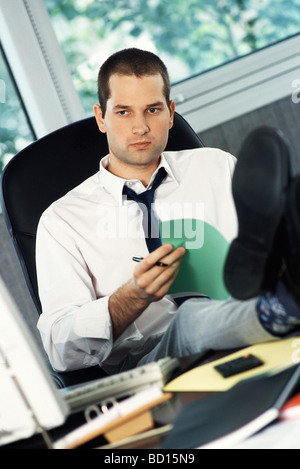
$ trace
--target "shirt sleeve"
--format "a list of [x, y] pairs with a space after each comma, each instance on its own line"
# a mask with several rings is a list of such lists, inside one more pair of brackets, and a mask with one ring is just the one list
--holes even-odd
[[[113, 349], [112, 325], [108, 307], [108, 296], [97, 298], [90, 273], [72, 234], [72, 228], [50, 210], [43, 215], [38, 226], [36, 248], [36, 260], [39, 294], [42, 306], [42, 313], [38, 322], [38, 326], [45, 350], [54, 369], [61, 371], [83, 368], [96, 365], [105, 361]], [[128, 330], [126, 334], [134, 336], [138, 333], [133, 323]]]

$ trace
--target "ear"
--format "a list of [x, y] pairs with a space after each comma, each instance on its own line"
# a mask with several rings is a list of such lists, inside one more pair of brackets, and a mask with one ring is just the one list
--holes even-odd
[[173, 126], [174, 119], [175, 107], [175, 103], [172, 99], [170, 102], [170, 115], [169, 128], [170, 130]]
[[94, 113], [99, 130], [103, 133], [106, 133], [106, 128], [102, 112], [102, 109], [100, 105], [96, 104], [93, 107]]

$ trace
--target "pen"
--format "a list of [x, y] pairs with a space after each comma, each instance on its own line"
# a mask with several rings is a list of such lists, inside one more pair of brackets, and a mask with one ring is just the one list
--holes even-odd
[[[168, 264], [158, 261], [155, 265], [158, 266], [164, 267], [168, 267]], [[132, 260], [136, 262], [140, 262], [145, 258], [141, 257], [133, 257]]]

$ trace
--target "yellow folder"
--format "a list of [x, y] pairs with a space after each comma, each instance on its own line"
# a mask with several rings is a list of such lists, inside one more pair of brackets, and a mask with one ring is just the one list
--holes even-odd
[[[289, 366], [300, 362], [300, 337], [294, 337], [286, 339], [280, 340], [254, 345], [246, 348], [222, 358], [195, 368], [184, 373], [167, 384], [164, 388], [165, 391], [172, 392], [217, 392], [226, 391], [242, 380], [251, 378], [270, 371], [283, 367]], [[221, 374], [214, 368], [215, 366], [233, 359], [247, 355], [252, 354], [259, 358], [263, 361], [263, 365], [253, 369], [228, 378], [223, 378]]]

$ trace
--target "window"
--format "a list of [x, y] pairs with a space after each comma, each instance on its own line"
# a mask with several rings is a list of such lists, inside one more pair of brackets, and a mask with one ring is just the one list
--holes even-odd
[[300, 0], [158, 0], [44, 0], [59, 41], [64, 51], [76, 87], [81, 97], [86, 112], [90, 114], [96, 98], [95, 79], [99, 66], [110, 54], [124, 47], [136, 46], [157, 52], [168, 66], [172, 83], [177, 84], [190, 78], [283, 40], [300, 32]]
[[[92, 114], [92, 106], [97, 100], [97, 75], [100, 64], [112, 53], [125, 47], [135, 46], [153, 51], [162, 57], [169, 70], [172, 84], [172, 97], [176, 103], [177, 109], [198, 133], [283, 98], [291, 96], [293, 89], [292, 84], [300, 78], [300, 0], [77, 0], [18, 0], [18, 9], [12, 1], [0, 0], [0, 38], [31, 120], [32, 127], [38, 138], [62, 126]], [[1, 69], [0, 82], [6, 86], [6, 102], [1, 104], [1, 116], [4, 109], [8, 111], [12, 97], [8, 88], [12, 80], [3, 75], [8, 73], [0, 56]], [[16, 105], [22, 116], [22, 109], [15, 93]], [[1, 136], [1, 152], [4, 153], [4, 140]], [[2, 127], [6, 128], [6, 117], [2, 117]], [[13, 154], [16, 149], [10, 148], [5, 154]], [[19, 122], [16, 127], [21, 130], [23, 126]]]
[[0, 173], [2, 172], [4, 167], [12, 157], [35, 139], [35, 135], [31, 127], [25, 110], [23, 107], [22, 102], [6, 61], [2, 48], [0, 46]]

